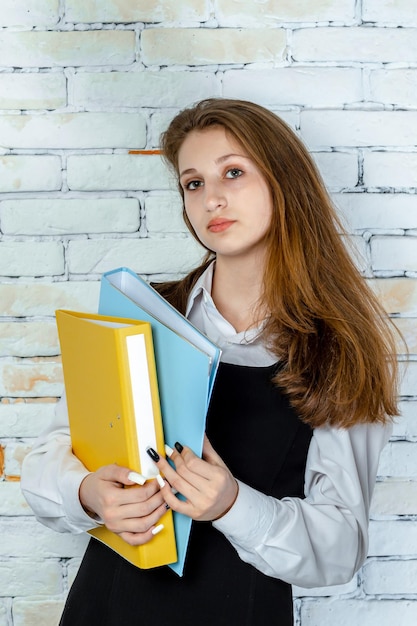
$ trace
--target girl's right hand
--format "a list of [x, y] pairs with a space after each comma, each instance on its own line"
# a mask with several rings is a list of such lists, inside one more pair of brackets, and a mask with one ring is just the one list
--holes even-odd
[[86, 512], [93, 516], [98, 516], [109, 530], [118, 534], [130, 545], [141, 545], [152, 539], [153, 535], [152, 531], [156, 526], [161, 518], [167, 511], [166, 504], [163, 498], [156, 480], [147, 481], [143, 486], [139, 486], [128, 478], [130, 469], [113, 464], [101, 468], [85, 477], [80, 485], [79, 494], [80, 501]]

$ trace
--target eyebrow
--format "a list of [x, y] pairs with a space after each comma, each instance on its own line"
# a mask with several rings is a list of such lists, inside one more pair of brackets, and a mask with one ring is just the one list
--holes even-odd
[[[239, 157], [239, 158], [250, 159], [250, 157], [246, 156], [246, 155], [234, 153], [230, 153], [222, 156], [216, 159], [215, 162], [216, 164], [220, 164], [230, 158]], [[180, 178], [186, 174], [198, 172], [195, 168], [189, 168], [181, 172], [179, 176]]]

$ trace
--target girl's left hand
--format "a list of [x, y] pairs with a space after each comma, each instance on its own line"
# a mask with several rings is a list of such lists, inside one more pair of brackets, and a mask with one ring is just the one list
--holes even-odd
[[[177, 443], [170, 458], [175, 463], [175, 469], [161, 456], [158, 461], [151, 450], [150, 456], [166, 479], [163, 484], [159, 480], [162, 495], [171, 509], [199, 521], [212, 521], [220, 518], [233, 506], [238, 494], [238, 485], [235, 479], [222, 460], [212, 447], [207, 437], [205, 436], [202, 459], [196, 456], [189, 447], [184, 447]], [[176, 490], [185, 497], [185, 501], [178, 498], [173, 494], [172, 489]]]

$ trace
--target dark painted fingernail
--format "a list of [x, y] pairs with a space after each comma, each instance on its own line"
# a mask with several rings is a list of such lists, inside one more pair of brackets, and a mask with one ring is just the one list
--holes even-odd
[[180, 453], [183, 451], [183, 446], [178, 442], [177, 441], [174, 445], [177, 451]]
[[159, 455], [152, 447], [148, 447], [146, 450], [147, 453], [152, 460], [152, 461], [157, 462], [160, 460], [160, 456]]
[[169, 510], [170, 508], [169, 504], [167, 502], [165, 505], [166, 510]]

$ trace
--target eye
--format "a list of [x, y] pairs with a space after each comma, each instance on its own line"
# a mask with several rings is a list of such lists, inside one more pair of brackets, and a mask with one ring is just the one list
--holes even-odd
[[243, 173], [243, 172], [241, 169], [237, 168], [233, 168], [226, 171], [226, 178], [236, 178], [240, 177]]
[[203, 182], [199, 180], [192, 180], [184, 184], [184, 189], [187, 190], [192, 191], [197, 189], [203, 185]]

